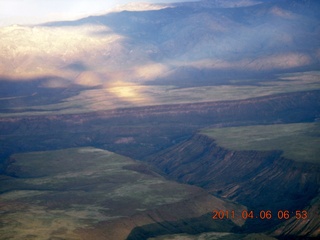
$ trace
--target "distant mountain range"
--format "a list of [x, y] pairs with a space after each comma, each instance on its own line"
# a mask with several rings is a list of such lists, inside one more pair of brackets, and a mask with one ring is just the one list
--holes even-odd
[[8, 77], [17, 77], [22, 78], [48, 75], [52, 76], [56, 75], [74, 81], [81, 72], [95, 72], [94, 77], [91, 73], [91, 85], [99, 78], [102, 82], [113, 81], [119, 77], [141, 82], [150, 81], [172, 81], [176, 84], [183, 82], [185, 78], [181, 72], [188, 70], [188, 78], [195, 78], [196, 74], [202, 73], [212, 80], [215, 76], [227, 71], [231, 78], [240, 74], [245, 76], [258, 73], [279, 72], [306, 69], [318, 69], [320, 58], [319, 40], [320, 38], [319, 19], [320, 2], [316, 1], [290, 1], [286, 0], [274, 1], [221, 1], [217, 0], [171, 4], [168, 7], [154, 10], [128, 11], [115, 12], [100, 16], [93, 16], [74, 21], [54, 22], [37, 26], [21, 27], [17, 26], [1, 28], [0, 46], [2, 50], [0, 54], [0, 75]]
[[74, 21], [61, 21], [29, 26], [10, 26], [0, 28], [0, 211], [0, 239], [130, 239], [163, 239], [234, 239], [253, 240], [318, 239], [320, 235], [320, 175], [319, 140], [320, 124], [320, 0], [204, 0], [169, 4], [140, 4], [128, 5], [102, 16], [91, 16]]

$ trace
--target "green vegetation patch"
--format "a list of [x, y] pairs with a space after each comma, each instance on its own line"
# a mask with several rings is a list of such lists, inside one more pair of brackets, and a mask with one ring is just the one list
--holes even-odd
[[201, 133], [213, 138], [216, 140], [217, 144], [226, 148], [236, 150], [256, 150], [260, 151], [279, 150], [283, 150], [283, 156], [296, 161], [303, 162], [320, 163], [320, 123], [298, 123], [296, 124], [286, 124], [264, 125], [237, 127], [218, 128], [204, 129]]
[[0, 187], [0, 239], [80, 239], [75, 230], [81, 228], [91, 228], [97, 223], [130, 216], [167, 204], [175, 203], [199, 194], [199, 189], [167, 180], [151, 171], [146, 174], [139, 170], [139, 166], [149, 168], [129, 158], [107, 151], [90, 147], [41, 152], [35, 152], [12, 155], [6, 173], [11, 176], [4, 179]]

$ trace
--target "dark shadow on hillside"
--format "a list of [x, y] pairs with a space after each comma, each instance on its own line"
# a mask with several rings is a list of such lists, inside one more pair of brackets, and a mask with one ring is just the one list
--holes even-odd
[[43, 78], [25, 79], [18, 80], [4, 79], [0, 79], [0, 113], [4, 113], [25, 112], [29, 111], [33, 106], [43, 106], [49, 104], [53, 104], [58, 103], [62, 101], [67, 98], [78, 95], [82, 91], [86, 89], [92, 89], [92, 87], [87, 87], [80, 85], [72, 83], [66, 79], [54, 77], [41, 77]]
[[156, 223], [134, 228], [131, 232], [127, 239], [128, 240], [135, 240], [146, 239], [162, 235], [171, 234], [185, 233], [194, 235], [200, 233], [213, 231], [218, 232], [239, 232], [241, 228], [236, 225], [230, 220], [226, 219], [218, 220], [213, 220], [211, 212], [198, 218], [186, 219], [180, 221], [172, 222], [166, 221], [168, 222], [162, 222]]

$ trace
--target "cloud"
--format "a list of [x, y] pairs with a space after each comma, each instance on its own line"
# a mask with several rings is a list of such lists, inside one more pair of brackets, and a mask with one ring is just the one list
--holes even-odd
[[74, 82], [77, 84], [84, 86], [97, 86], [102, 84], [103, 82], [103, 77], [98, 73], [91, 71], [84, 71], [86, 72], [81, 72], [76, 78]]
[[287, 54], [272, 55], [274, 56], [260, 58], [252, 61], [248, 63], [245, 59], [241, 65], [245, 68], [248, 68], [254, 70], [261, 70], [282, 69], [287, 69], [304, 66], [311, 63], [311, 59], [308, 55], [300, 53], [285, 53]]
[[[29, 76], [29, 77], [45, 75], [57, 75], [64, 78], [74, 77], [80, 69], [75, 69], [81, 67], [87, 70], [90, 66], [95, 64], [104, 57], [104, 53], [110, 51], [113, 45], [122, 40], [122, 36], [112, 33], [105, 35], [95, 35], [92, 31], [101, 31], [102, 26], [74, 27], [61, 28], [29, 27], [10, 26], [8, 27], [0, 28], [0, 33], [1, 37], [0, 44], [0, 74], [14, 76]], [[80, 61], [82, 65], [71, 65]]]
[[271, 13], [279, 17], [287, 19], [291, 19], [295, 18], [294, 14], [290, 12], [285, 10], [278, 7], [274, 7], [271, 9]]
[[183, 62], [176, 62], [172, 63], [178, 67], [184, 66], [195, 67], [199, 69], [228, 70], [226, 69], [235, 70], [248, 70], [253, 71], [268, 70], [283, 69], [287, 69], [305, 66], [311, 63], [312, 61], [311, 57], [306, 54], [300, 53], [286, 53], [282, 54], [276, 54], [271, 56], [255, 58], [250, 59], [248, 58], [237, 61], [228, 61], [220, 59], [206, 59], [187, 63]]
[[139, 66], [137, 66], [134, 70], [134, 78], [144, 80], [152, 80], [155, 78], [159, 77], [163, 77], [169, 70], [169, 69], [166, 65], [158, 63], [149, 63], [151, 64], [146, 64]]
[[[26, 24], [36, 24], [44, 22], [62, 20], [72, 20], [83, 17], [86, 17], [90, 15], [95, 15], [104, 14], [110, 11], [114, 8], [118, 6], [130, 3], [139, 2], [141, 1], [120, 0], [114, 1], [90, 0], [92, 1], [84, 0], [0, 0], [0, 26], [3, 26], [15, 24], [25, 25]], [[154, 0], [143, 0], [143, 2], [150, 3], [159, 2]], [[163, 3], [176, 2], [173, 0], [162, 0]]]

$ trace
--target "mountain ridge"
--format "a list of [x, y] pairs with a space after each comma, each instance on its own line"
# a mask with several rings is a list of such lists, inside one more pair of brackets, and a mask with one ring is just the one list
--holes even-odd
[[[236, 71], [245, 68], [247, 72], [268, 71], [278, 70], [282, 72], [290, 70], [317, 68], [320, 60], [319, 49], [317, 40], [320, 34], [318, 27], [319, 16], [315, 13], [320, 5], [314, 1], [307, 2], [297, 1], [297, 5], [290, 1], [267, 1], [257, 5], [238, 8], [214, 8], [214, 10], [197, 6], [201, 3], [186, 3], [160, 10], [146, 11], [125, 11], [99, 16], [93, 16], [75, 21], [59, 22], [54, 22], [31, 27], [23, 27], [21, 34], [28, 34], [19, 42], [11, 40], [20, 38], [19, 32], [1, 30], [11, 42], [0, 42], [0, 46], [7, 52], [17, 51], [11, 62], [17, 63], [14, 69], [2, 55], [3, 62], [0, 70], [10, 69], [11, 73], [28, 73], [27, 68], [38, 69], [35, 73], [42, 76], [47, 73], [64, 77], [74, 82], [76, 74], [84, 72], [67, 67], [74, 65], [74, 58], [90, 71], [100, 74], [103, 82], [115, 77], [109, 69], [103, 67], [108, 66], [122, 70], [153, 64], [161, 64], [166, 71], [173, 71], [173, 79], [175, 70], [182, 66], [203, 69]], [[33, 56], [36, 52], [25, 56], [18, 46], [32, 44], [41, 46], [38, 39], [34, 37], [40, 33], [41, 38], [48, 39], [52, 45], [58, 47], [61, 36], [66, 36], [64, 40], [74, 44], [67, 49], [58, 49], [57, 56], [50, 54], [42, 54], [41, 58], [51, 63], [51, 67], [42, 66], [38, 56]], [[146, 79], [138, 75], [131, 80], [145, 82]], [[164, 77], [159, 73], [151, 77], [148, 81]], [[45, 53], [50, 47], [36, 50]], [[73, 35], [69, 36], [71, 28]], [[93, 66], [92, 62], [100, 64]]]
[[[180, 182], [199, 186], [205, 189], [212, 194], [224, 198], [241, 203], [247, 206], [249, 210], [256, 212], [270, 210], [273, 214], [273, 218], [266, 222], [265, 220], [259, 221], [255, 220], [247, 222], [248, 229], [259, 229], [262, 231], [266, 231], [282, 222], [276, 217], [276, 213], [280, 210], [287, 210], [292, 213], [298, 210], [309, 209], [308, 216], [308, 220], [300, 221], [293, 218], [286, 223], [276, 231], [277, 236], [284, 235], [288, 237], [291, 235], [301, 235], [305, 237], [313, 237], [318, 236], [319, 214], [318, 206], [316, 200], [319, 196], [320, 182], [320, 166], [316, 164], [306, 163], [298, 163], [288, 159], [281, 157], [281, 151], [238, 151], [226, 149], [216, 144], [213, 138], [203, 135], [197, 134], [189, 139], [150, 157], [147, 161], [151, 164], [156, 166], [171, 178]], [[314, 205], [310, 206], [312, 200]], [[310, 220], [313, 224], [308, 224]]]

